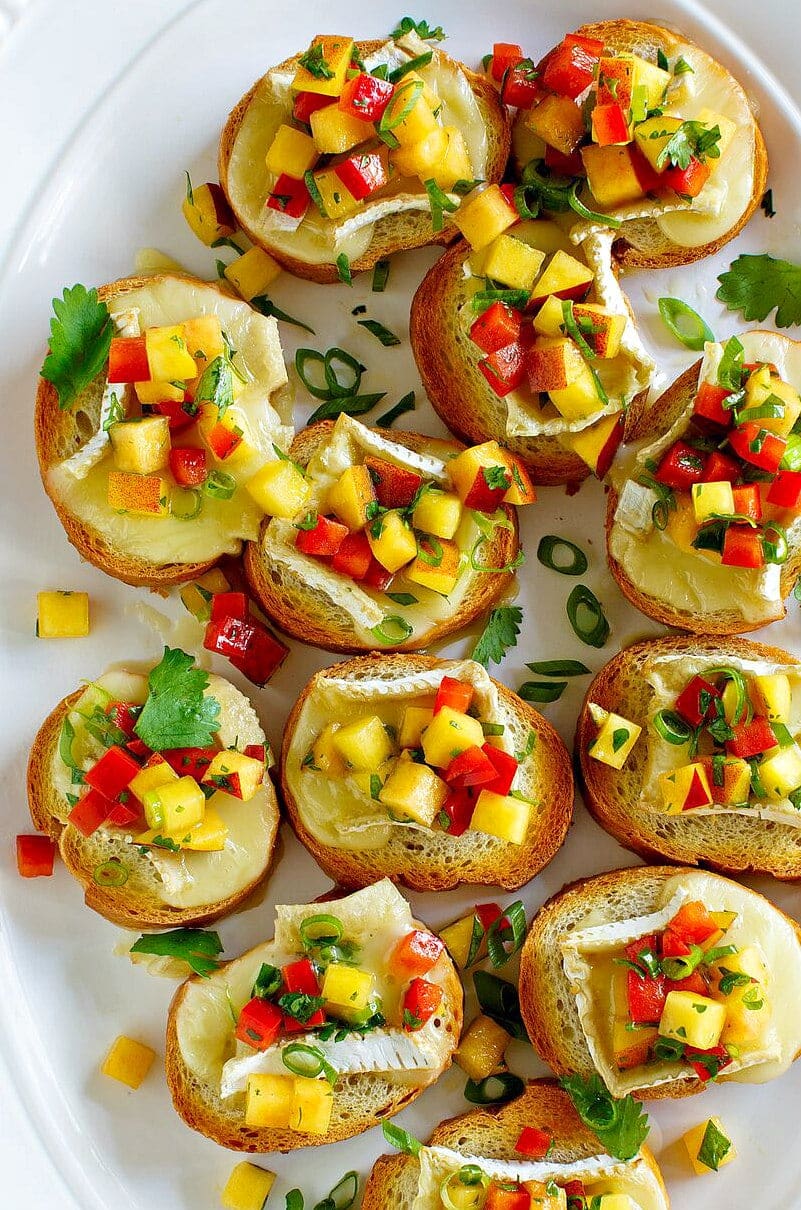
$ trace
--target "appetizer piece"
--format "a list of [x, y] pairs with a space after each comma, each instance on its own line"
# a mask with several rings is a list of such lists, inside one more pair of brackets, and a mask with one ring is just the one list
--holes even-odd
[[290, 820], [298, 836], [329, 876], [344, 886], [361, 886], [383, 875], [418, 890], [448, 889], [465, 882], [521, 887], [549, 862], [564, 840], [572, 815], [573, 781], [569, 757], [559, 736], [541, 716], [472, 660], [448, 661], [420, 655], [363, 656], [318, 672], [302, 692], [286, 723], [281, 761], [282, 790]]
[[28, 799], [34, 826], [57, 841], [65, 865], [84, 888], [86, 904], [116, 924], [132, 928], [200, 924], [229, 913], [263, 880], [270, 864], [278, 826], [278, 807], [267, 769], [270, 756], [264, 733], [249, 701], [230, 683], [193, 666], [192, 656], [165, 647], [164, 657], [148, 674], [114, 668], [61, 701], [45, 721], [34, 742], [28, 764]]
[[388, 1206], [413, 1206], [415, 1210], [562, 1210], [667, 1210], [668, 1199], [661, 1174], [650, 1150], [644, 1146], [625, 1162], [602, 1149], [596, 1136], [582, 1123], [568, 1094], [550, 1080], [532, 1080], [520, 1097], [495, 1111], [478, 1110], [449, 1119], [436, 1126], [429, 1143], [408, 1154], [379, 1157], [366, 1184], [362, 1210], [383, 1210]]
[[276, 460], [291, 440], [291, 430], [279, 414], [282, 389], [287, 381], [275, 319], [264, 317], [210, 284], [181, 275], [161, 273], [122, 280], [94, 291], [75, 286], [54, 302], [49, 353], [44, 363], [36, 400], [35, 431], [42, 480], [69, 538], [82, 557], [124, 583], [162, 588], [199, 576], [225, 554], [239, 554], [245, 541], [255, 538], [264, 512], [243, 486], [262, 467]]
[[794, 1007], [801, 992], [801, 928], [765, 898], [719, 875], [683, 868], [655, 867], [620, 869], [569, 885], [547, 902], [533, 921], [521, 955], [520, 996], [523, 1019], [536, 1051], [558, 1073], [598, 1074], [614, 1097], [632, 1092], [641, 1098], [681, 1097], [702, 1091], [711, 1079], [761, 1083], [781, 1075], [801, 1052], [801, 1024]]
[[467, 626], [505, 593], [521, 560], [514, 504], [528, 504], [536, 498], [530, 479], [518, 460], [493, 442], [465, 450], [456, 443], [410, 433], [392, 434], [368, 428], [344, 413], [335, 421], [321, 421], [297, 435], [287, 460], [256, 475], [247, 487], [271, 518], [245, 552], [245, 569], [253, 595], [274, 623], [290, 635], [311, 645], [342, 652], [415, 650]]
[[680, 376], [668, 390], [635, 419], [628, 437], [638, 442], [617, 490], [608, 494], [607, 545], [610, 567], [624, 594], [637, 608], [659, 622], [701, 634], [731, 635], [757, 628], [785, 615], [784, 599], [790, 592], [801, 568], [801, 435], [793, 431], [801, 413], [801, 344], [777, 333], [753, 331], [720, 343], [707, 343], [703, 359]]
[[276, 908], [275, 937], [204, 978], [192, 976], [178, 989], [170, 1009], [167, 1033], [167, 1077], [176, 1110], [188, 1125], [233, 1150], [257, 1152], [284, 1151], [338, 1141], [355, 1136], [409, 1104], [450, 1065], [462, 1022], [462, 987], [441, 940], [413, 919], [409, 904], [387, 879], [342, 899]]
[[[801, 664], [787, 652], [740, 639], [720, 640], [691, 637], [654, 640], [632, 646], [607, 663], [590, 686], [576, 732], [576, 749], [588, 807], [598, 822], [620, 842], [647, 859], [659, 858], [736, 873], [751, 871], [788, 879], [801, 878], [799, 839], [801, 815]], [[605, 745], [598, 714], [614, 709], [623, 715], [611, 729], [618, 737], [617, 749]], [[624, 728], [635, 737], [622, 761]]]
[[459, 205], [461, 194], [479, 181], [498, 181], [509, 156], [509, 123], [493, 85], [411, 32], [392, 40], [355, 43], [349, 36], [316, 36], [307, 50], [270, 70], [236, 105], [223, 129], [219, 153], [219, 178], [237, 221], [250, 238], [293, 273], [321, 282], [331, 282], [368, 268], [395, 251], [451, 241], [458, 233], [449, 218]]

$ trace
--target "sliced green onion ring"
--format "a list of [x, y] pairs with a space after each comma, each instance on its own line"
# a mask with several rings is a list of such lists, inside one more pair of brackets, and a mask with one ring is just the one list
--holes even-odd
[[[545, 566], [564, 575], [577, 576], [582, 574], [587, 570], [588, 564], [587, 556], [576, 544], [556, 535], [545, 535], [540, 540], [537, 550], [537, 558]], [[567, 551], [572, 557], [572, 561], [568, 563], [557, 563], [556, 558], [557, 551]]]
[[480, 1081], [468, 1079], [464, 1091], [464, 1098], [475, 1105], [497, 1105], [504, 1104], [522, 1094], [525, 1087], [524, 1081], [518, 1076], [510, 1072], [504, 1072], [491, 1075]]
[[682, 746], [690, 742], [694, 731], [690, 726], [677, 712], [667, 709], [662, 709], [655, 714], [652, 720], [653, 727], [664, 741], [675, 746]]
[[663, 297], [658, 300], [659, 313], [666, 326], [678, 341], [687, 348], [693, 351], [702, 351], [706, 343], [715, 341], [715, 336], [705, 320], [683, 300], [671, 297]]
[[424, 84], [422, 80], [407, 81], [398, 88], [385, 109], [379, 121], [378, 128], [378, 134], [389, 147], [398, 147], [398, 141], [392, 131], [409, 116], [424, 88]]
[[416, 71], [423, 68], [429, 64], [433, 57], [433, 51], [429, 50], [402, 64], [397, 68], [390, 72], [387, 78], [391, 83], [396, 84], [407, 74], [412, 71]]
[[558, 700], [567, 687], [568, 681], [528, 681], [521, 684], [517, 692], [521, 699], [528, 702], [543, 703], [550, 703]]
[[358, 1194], [359, 1178], [355, 1171], [350, 1171], [331, 1189], [325, 1200], [325, 1204], [331, 1203], [331, 1210], [348, 1210], [354, 1203]]
[[394, 645], [404, 642], [413, 632], [413, 626], [404, 619], [397, 615], [387, 615], [380, 624], [372, 628], [371, 632], [383, 645]]
[[588, 645], [599, 648], [604, 645], [610, 633], [610, 628], [600, 603], [594, 593], [583, 583], [574, 587], [568, 598], [566, 606], [567, 616], [577, 637]]
[[342, 923], [336, 916], [320, 913], [305, 918], [299, 925], [299, 932], [304, 948], [320, 943], [334, 944], [342, 938], [344, 930]]
[[[203, 497], [201, 491], [194, 489], [174, 488], [170, 500], [170, 514], [178, 520], [191, 520], [199, 515], [203, 507]], [[185, 510], [180, 508], [180, 496], [179, 499], [179, 508], [176, 508], [176, 497], [179, 492], [181, 497], [188, 497]]]
[[734, 682], [737, 692], [737, 697], [732, 717], [732, 721], [735, 725], [744, 720], [750, 719], [751, 711], [744, 675], [739, 670], [731, 666], [718, 666], [704, 671], [705, 679], [713, 681], [720, 677]]
[[308, 1078], [316, 1078], [322, 1074], [333, 1086], [336, 1082], [338, 1073], [327, 1061], [323, 1052], [317, 1047], [310, 1046], [303, 1043], [291, 1043], [282, 1049], [281, 1058], [284, 1065], [292, 1074]]
[[527, 926], [525, 907], [520, 899], [504, 908], [502, 915], [493, 922], [487, 931], [487, 945], [489, 957], [493, 967], [498, 968], [504, 965], [521, 947], [525, 938]]
[[128, 866], [117, 858], [113, 858], [96, 866], [93, 871], [94, 882], [101, 887], [118, 888], [123, 886], [128, 880], [130, 871]]
[[390, 273], [391, 263], [389, 259], [382, 259], [377, 261], [374, 267], [371, 288], [373, 292], [384, 292]]
[[[767, 522], [763, 528], [762, 544], [765, 561], [770, 564], [782, 564], [786, 562], [789, 552], [789, 547], [786, 530], [775, 522]], [[770, 533], [776, 537], [769, 537]]]
[[581, 661], [567, 659], [565, 660], [557, 660], [533, 662], [527, 662], [526, 667], [537, 675], [551, 677], [571, 677], [588, 674], [592, 671]]
[[[540, 210], [540, 192], [535, 184], [519, 184], [514, 191], [514, 205], [521, 218], [533, 220], [538, 217]], [[532, 193], [532, 200], [529, 204], [528, 193]]]
[[520, 549], [509, 562], [502, 566], [492, 566], [481, 564], [477, 557], [480, 547], [490, 539], [486, 536], [481, 534], [476, 540], [469, 554], [469, 562], [471, 569], [479, 573], [494, 574], [505, 574], [513, 572], [521, 566], [525, 559], [525, 553]]
[[[358, 392], [364, 367], [350, 354], [338, 347], [333, 347], [326, 351], [324, 358], [324, 373], [330, 397], [337, 398], [352, 396]], [[334, 368], [334, 363], [338, 363], [352, 375], [351, 381], [341, 382]]]
[[596, 212], [587, 207], [578, 197], [579, 182], [575, 181], [570, 188], [568, 196], [569, 205], [577, 215], [586, 221], [599, 223], [617, 230], [621, 225], [621, 220], [600, 212]]
[[227, 472], [212, 470], [209, 474], [203, 486], [204, 493], [213, 498], [223, 500], [228, 500], [232, 498], [236, 489], [236, 480]]
[[670, 504], [667, 499], [660, 499], [653, 504], [651, 512], [652, 520], [655, 528], [660, 531], [665, 531], [669, 520]]
[[[295, 369], [309, 394], [318, 399], [327, 400], [331, 397], [325, 376], [325, 355], [314, 349], [308, 348], [300, 348], [296, 351], [295, 360]], [[309, 363], [320, 367], [320, 380], [316, 382], [312, 380], [307, 371]]]
[[[449, 1174], [441, 1183], [439, 1193], [440, 1201], [445, 1210], [481, 1210], [486, 1200], [486, 1190], [489, 1185], [489, 1177], [474, 1165], [466, 1165], [460, 1169]], [[468, 1169], [475, 1168], [479, 1174], [477, 1180], [462, 1180], [462, 1173]], [[473, 1191], [472, 1200], [467, 1200], [464, 1193], [468, 1187]], [[459, 1191], [458, 1201], [454, 1201], [450, 1193], [455, 1190]]]
[[699, 945], [691, 945], [689, 954], [662, 958], [660, 963], [662, 971], [668, 979], [676, 981], [688, 978], [704, 960], [704, 952]]
[[417, 553], [422, 562], [430, 566], [437, 567], [441, 565], [444, 554], [443, 547], [436, 537], [429, 535], [424, 535], [418, 542], [418, 546]]

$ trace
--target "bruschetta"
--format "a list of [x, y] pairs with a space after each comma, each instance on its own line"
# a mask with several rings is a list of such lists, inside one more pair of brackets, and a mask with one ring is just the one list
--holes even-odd
[[42, 481], [70, 541], [82, 556], [119, 581], [161, 589], [199, 576], [225, 554], [239, 554], [244, 543], [256, 536], [264, 512], [245, 486], [254, 473], [288, 447], [292, 434], [281, 396], [287, 380], [275, 319], [262, 316], [213, 285], [177, 273], [128, 278], [91, 292], [77, 285], [55, 301], [49, 352], [43, 367], [36, 400], [35, 435]]
[[692, 637], [655, 640], [626, 649], [607, 664], [590, 685], [576, 731], [576, 754], [583, 782], [585, 802], [597, 821], [622, 843], [647, 859], [660, 858], [735, 873], [751, 871], [788, 879], [800, 878], [799, 833], [801, 826], [801, 750], [795, 738], [801, 730], [801, 665], [786, 651], [741, 639], [718, 640]]
[[617, 870], [568, 885], [545, 904], [533, 921], [521, 954], [520, 999], [523, 1018], [534, 1048], [556, 1073], [598, 1074], [614, 1096], [632, 1093], [640, 1098], [682, 1097], [702, 1091], [711, 1080], [761, 1083], [781, 1075], [801, 1052], [801, 1025], [795, 1008], [801, 989], [801, 928], [761, 895], [719, 875], [679, 867], [653, 866]]
[[368, 268], [397, 251], [450, 241], [459, 234], [450, 219], [465, 189], [500, 178], [509, 154], [509, 121], [491, 83], [411, 32], [394, 39], [354, 42], [350, 36], [317, 36], [306, 50], [267, 72], [234, 107], [223, 130], [219, 150], [219, 178], [238, 224], [252, 240], [293, 273], [320, 282], [331, 282]]
[[233, 1150], [256, 1152], [286, 1151], [344, 1140], [360, 1133], [414, 1101], [449, 1066], [462, 1026], [462, 987], [442, 941], [413, 919], [410, 905], [387, 879], [358, 892], [332, 901], [276, 907], [275, 937], [222, 967], [208, 978], [191, 977], [178, 989], [169, 1011], [166, 1058], [167, 1077], [175, 1108], [188, 1125]]
[[379, 1157], [368, 1179], [362, 1204], [363, 1210], [383, 1210], [390, 1205], [413, 1207], [417, 1210], [449, 1210], [453, 1207], [529, 1210], [614, 1210], [668, 1210], [668, 1196], [656, 1161], [648, 1148], [643, 1146], [632, 1159], [624, 1162], [604, 1152], [595, 1136], [583, 1125], [569, 1096], [550, 1079], [531, 1080], [521, 1096], [497, 1110], [477, 1110], [447, 1120], [436, 1126], [429, 1142], [414, 1153]]
[[569, 757], [559, 736], [544, 718], [472, 660], [449, 661], [421, 655], [363, 656], [318, 672], [304, 689], [287, 721], [280, 764], [283, 798], [295, 832], [329, 876], [344, 886], [363, 886], [383, 875], [417, 890], [443, 890], [465, 883], [493, 884], [516, 890], [550, 862], [565, 838], [572, 814], [573, 782]]
[[192, 658], [178, 649], [165, 649], [163, 660], [147, 673], [115, 667], [61, 701], [46, 719], [34, 741], [28, 764], [28, 802], [35, 827], [56, 840], [67, 868], [83, 887], [87, 905], [113, 922], [132, 929], [201, 924], [233, 911], [265, 877], [272, 858], [279, 820], [278, 804], [267, 770], [271, 757], [264, 733], [249, 700], [229, 682], [194, 667]]
[[252, 593], [271, 620], [284, 632], [308, 644], [339, 652], [416, 650], [466, 627], [506, 592], [521, 559], [515, 505], [531, 503], [536, 495], [524, 466], [495, 442], [465, 449], [456, 443], [405, 432], [391, 434], [367, 427], [344, 413], [335, 421], [320, 421], [299, 433], [279, 470], [280, 478], [259, 496], [270, 517], [245, 553], [245, 568]]
[[681, 375], [663, 395], [637, 416], [628, 436], [635, 444], [628, 458], [619, 460], [620, 474], [607, 502], [607, 546], [610, 568], [623, 593], [637, 608], [659, 622], [698, 634], [731, 635], [756, 629], [785, 615], [784, 602], [801, 571], [801, 473], [801, 436], [793, 430], [801, 414], [801, 343], [769, 331], [751, 331], [721, 343], [707, 343], [703, 359]]

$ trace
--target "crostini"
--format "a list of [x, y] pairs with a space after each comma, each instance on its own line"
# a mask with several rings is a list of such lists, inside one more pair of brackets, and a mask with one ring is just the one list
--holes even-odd
[[509, 154], [509, 121], [491, 83], [410, 32], [393, 39], [357, 43], [347, 36], [316, 36], [307, 50], [267, 72], [236, 105], [223, 128], [219, 151], [219, 178], [237, 221], [250, 238], [293, 273], [320, 282], [330, 282], [372, 267], [377, 261], [403, 249], [448, 242], [459, 234], [451, 219], [463, 192], [480, 182], [499, 180]]
[[83, 886], [87, 905], [113, 922], [133, 929], [206, 923], [235, 909], [265, 877], [272, 857], [280, 817], [275, 793], [266, 771], [271, 759], [263, 730], [248, 699], [229, 682], [194, 667], [192, 657], [177, 649], [165, 649], [164, 658], [147, 674], [114, 668], [61, 701], [44, 722], [34, 741], [28, 764], [28, 796], [33, 825], [56, 840], [68, 870]]
[[801, 343], [772, 332], [752, 331], [720, 343], [707, 343], [703, 359], [681, 375], [663, 395], [636, 417], [628, 437], [636, 443], [630, 458], [620, 460], [621, 473], [607, 505], [607, 546], [610, 568], [623, 593], [637, 608], [659, 622], [699, 634], [730, 635], [753, 630], [785, 615], [784, 603], [801, 570], [801, 436], [793, 431], [801, 414]]
[[680, 867], [652, 866], [618, 870], [571, 884], [547, 902], [533, 921], [521, 954], [520, 997], [522, 1016], [535, 1049], [557, 1074], [597, 1072], [613, 1095], [635, 1094], [639, 1098], [683, 1097], [702, 1091], [711, 1079], [761, 1083], [781, 1075], [801, 1052], [801, 1022], [795, 1009], [801, 990], [801, 928], [761, 895], [718, 875]]
[[[600, 231], [608, 234], [616, 262], [627, 268], [659, 268], [681, 265], [712, 255], [738, 234], [760, 203], [766, 186], [768, 154], [745, 90], [722, 64], [681, 34], [652, 23], [623, 19], [587, 24], [567, 36], [539, 62], [527, 89], [514, 88], [510, 102], [519, 104], [513, 130], [513, 149], [524, 184], [528, 175], [541, 193], [537, 178], [545, 171], [547, 179], [543, 207], [548, 208], [548, 183], [570, 187], [575, 181], [583, 221], [571, 231], [575, 242]], [[519, 63], [509, 65], [506, 95], [524, 73]]]
[[213, 284], [173, 273], [128, 278], [91, 292], [77, 285], [55, 301], [49, 352], [43, 367], [35, 407], [35, 436], [42, 481], [69, 539], [83, 557], [120, 581], [161, 589], [199, 576], [225, 554], [239, 554], [244, 542], [255, 537], [264, 513], [245, 485], [261, 466], [277, 459], [292, 439], [280, 392], [287, 380], [275, 319], [260, 315]]
[[449, 1119], [436, 1126], [429, 1143], [410, 1153], [378, 1158], [365, 1188], [361, 1210], [383, 1210], [392, 1205], [425, 1210], [550, 1210], [626, 1210], [668, 1210], [668, 1196], [658, 1167], [648, 1147], [642, 1147], [633, 1159], [624, 1162], [603, 1151], [597, 1138], [582, 1123], [568, 1094], [549, 1079], [531, 1080], [521, 1096], [497, 1110], [478, 1110]]
[[660, 858], [735, 873], [750, 871], [788, 879], [800, 878], [799, 829], [801, 825], [801, 750], [795, 737], [801, 732], [801, 664], [786, 651], [740, 639], [718, 640], [691, 637], [655, 640], [625, 649], [603, 668], [589, 687], [576, 732], [576, 753], [583, 781], [585, 802], [597, 821], [618, 840], [647, 859]]
[[416, 650], [467, 626], [506, 592], [520, 561], [515, 505], [531, 503], [536, 497], [529, 476], [517, 459], [492, 442], [466, 449], [456, 443], [405, 432], [389, 436], [342, 413], [336, 421], [320, 421], [297, 434], [289, 458], [259, 479], [258, 498], [271, 519], [263, 524], [258, 540], [247, 545], [244, 563], [252, 593], [271, 620], [284, 632], [308, 644], [339, 652]]
[[409, 1104], [449, 1066], [462, 1026], [462, 987], [442, 941], [414, 920], [408, 903], [387, 879], [342, 899], [276, 908], [275, 936], [206, 978], [190, 977], [176, 993], [169, 1012], [166, 1059], [167, 1077], [175, 1108], [188, 1125], [230, 1149], [255, 1152], [285, 1151], [349, 1139]]
[[420, 655], [362, 656], [317, 673], [302, 692], [286, 723], [281, 760], [282, 793], [293, 829], [328, 875], [343, 886], [363, 886], [384, 875], [416, 890], [443, 890], [468, 882], [520, 888], [551, 860], [565, 838], [572, 814], [573, 782], [569, 757], [559, 736], [545, 719], [472, 660], [448, 661]]

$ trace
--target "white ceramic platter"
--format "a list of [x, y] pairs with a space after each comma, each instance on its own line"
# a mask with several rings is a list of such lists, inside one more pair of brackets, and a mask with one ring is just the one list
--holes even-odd
[[[34, 731], [55, 701], [114, 659], [157, 657], [160, 642], [136, 612], [149, 595], [117, 584], [76, 558], [40, 487], [31, 434], [31, 408], [52, 296], [77, 280], [92, 285], [129, 273], [138, 247], [159, 246], [202, 276], [214, 276], [214, 256], [194, 241], [180, 214], [184, 168], [198, 181], [214, 178], [217, 135], [227, 110], [262, 72], [331, 27], [366, 38], [387, 33], [401, 14], [396, 3], [348, 1], [336, 14], [319, 0], [296, 6], [249, 0], [205, 0], [176, 12], [110, 86], [55, 162], [39, 162], [30, 146], [20, 148], [20, 164], [42, 179], [32, 210], [11, 244], [0, 287], [0, 323], [5, 371], [4, 407], [2, 577], [7, 605], [2, 641], [4, 719], [0, 739], [5, 801], [0, 847], [0, 1049], [13, 1086], [64, 1185], [82, 1210], [111, 1207], [135, 1210], [212, 1210], [236, 1157], [190, 1131], [174, 1114], [158, 1067], [136, 1094], [100, 1076], [98, 1066], [112, 1038], [123, 1032], [149, 1042], [161, 1054], [171, 983], [148, 977], [113, 952], [120, 933], [83, 907], [80, 891], [62, 868], [51, 881], [22, 882], [13, 864], [13, 835], [29, 829], [24, 792], [25, 759]], [[712, 1204], [776, 1210], [798, 1205], [801, 1171], [796, 1124], [801, 1078], [800, 1067], [769, 1087], [725, 1086], [684, 1102], [661, 1104], [652, 1112], [652, 1138], [677, 1207], [701, 1210]], [[524, 630], [498, 675], [513, 688], [525, 678], [524, 661], [548, 657], [581, 657], [595, 670], [621, 646], [658, 630], [625, 604], [605, 569], [602, 536], [603, 492], [594, 482], [575, 496], [550, 488], [521, 520], [529, 560], [519, 576]], [[769, 223], [759, 212], [743, 236], [713, 259], [688, 269], [629, 277], [626, 284], [647, 339], [669, 378], [692, 358], [672, 345], [655, 312], [659, 295], [681, 296], [699, 309], [720, 337], [740, 326], [715, 300], [716, 276], [742, 251], [795, 255], [801, 206], [794, 176], [801, 152], [801, 119], [739, 44], [688, 0], [662, 0], [658, 16], [686, 30], [733, 69], [760, 104], [779, 214]], [[271, 291], [277, 303], [313, 325], [317, 341], [282, 325], [288, 362], [298, 344], [347, 347], [367, 365], [366, 390], [387, 390], [389, 404], [410, 388], [418, 390], [418, 411], [402, 423], [435, 433], [439, 425], [424, 401], [408, 344], [386, 351], [354, 324], [351, 309], [360, 303], [395, 331], [405, 335], [410, 297], [437, 252], [422, 251], [395, 261], [387, 294], [371, 297], [368, 277], [346, 286], [316, 287], [284, 276]], [[430, 0], [423, 15], [449, 32], [448, 51], [474, 65], [497, 38], [521, 43], [536, 57], [584, 20], [621, 16], [623, 5], [592, 0], [548, 5], [540, 0], [504, 0], [493, 6]], [[264, 895], [218, 927], [229, 958], [271, 934], [273, 904], [314, 898], [329, 883], [286, 829], [281, 856]], [[605, 604], [613, 634], [602, 653], [582, 647], [569, 628], [563, 606], [572, 582], [539, 566], [534, 555], [539, 536], [550, 531], [579, 542], [591, 556], [586, 580]], [[264, 1160], [281, 1176], [270, 1204], [298, 1185], [313, 1204], [351, 1167], [365, 1174], [385, 1147], [379, 1130], [348, 1143]], [[634, 861], [592, 822], [579, 801], [568, 841], [552, 865], [522, 891], [530, 911], [567, 881]], [[83, 641], [50, 643], [34, 639], [35, 592], [46, 587], [87, 589], [93, 601], [93, 633]], [[714, 1112], [729, 1126], [741, 1157], [716, 1177], [692, 1178], [676, 1142], [685, 1128]], [[334, 658], [297, 646], [271, 686], [251, 693], [275, 746], [288, 710], [309, 674]], [[401, 1117], [402, 1124], [423, 1138], [440, 1118], [469, 1109], [462, 1097], [463, 1073], [456, 1067]], [[414, 898], [416, 913], [436, 927], [492, 892], [466, 891]], [[573, 682], [561, 702], [545, 710], [570, 744], [583, 682]], [[798, 607], [792, 604], [788, 620], [771, 628], [769, 640], [801, 653]], [[798, 916], [798, 891], [763, 881], [759, 888]], [[544, 1073], [529, 1048], [515, 1045], [510, 1064], [523, 1074]], [[16, 1199], [11, 1185], [9, 1210], [28, 1210], [34, 1201]], [[472, 642], [465, 637], [445, 650], [460, 655]], [[180, 605], [155, 603], [176, 618]], [[298, 423], [308, 413], [300, 393]], [[65, 89], [75, 85], [63, 63]]]

